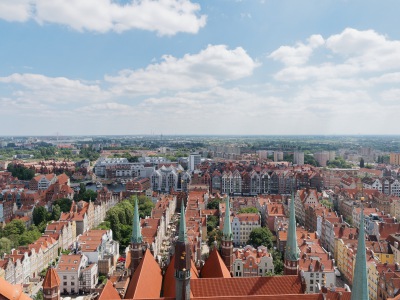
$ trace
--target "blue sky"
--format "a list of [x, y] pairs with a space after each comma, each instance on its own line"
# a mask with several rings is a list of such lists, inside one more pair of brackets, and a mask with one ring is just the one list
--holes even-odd
[[103, 134], [382, 134], [398, 134], [397, 117], [400, 106], [400, 40], [399, 1], [337, 0], [328, 1], [210, 0], [206, 1], [172, 0], [113, 1], [106, 0], [1, 0], [0, 5], [0, 135]]

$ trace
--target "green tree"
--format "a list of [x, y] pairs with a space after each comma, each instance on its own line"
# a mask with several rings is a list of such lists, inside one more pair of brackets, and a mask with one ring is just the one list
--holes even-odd
[[211, 247], [213, 246], [215, 241], [217, 241], [218, 248], [220, 247], [222, 238], [222, 231], [218, 229], [215, 228], [214, 230], [209, 233], [207, 241], [208, 246]]
[[251, 245], [256, 248], [261, 245], [265, 246], [268, 248], [272, 248], [273, 243], [272, 242], [273, 235], [269, 229], [265, 227], [259, 227], [261, 228], [256, 228], [251, 231], [247, 244]]
[[4, 236], [8, 236], [7, 237], [14, 235], [18, 236], [19, 235], [23, 234], [26, 230], [25, 224], [23, 221], [15, 219], [16, 220], [13, 220], [6, 225], [4, 229]]
[[365, 164], [363, 157], [362, 159], [361, 157], [360, 162], [360, 168], [364, 168]]
[[52, 210], [51, 219], [57, 221], [60, 219], [61, 213], [61, 209], [59, 205], [57, 204], [53, 206]]
[[49, 219], [48, 212], [44, 206], [38, 206], [34, 208], [32, 216], [33, 221], [36, 226], [37, 226], [42, 223], [47, 221]]
[[212, 215], [207, 217], [207, 232], [210, 232], [214, 230], [219, 224], [219, 218], [216, 216], [215, 216]]
[[11, 249], [13, 248], [12, 241], [9, 239], [5, 237], [2, 237], [0, 240], [0, 253], [1, 257], [4, 253], [10, 253]]
[[53, 206], [58, 205], [60, 208], [62, 212], [69, 212], [71, 208], [72, 202], [72, 200], [68, 198], [60, 198], [62, 199], [58, 199], [53, 202]]
[[241, 208], [238, 213], [238, 214], [245, 213], [257, 213], [259, 212], [257, 208], [255, 207], [244, 207], [246, 208]]
[[39, 290], [34, 298], [36, 300], [44, 300], [44, 297], [43, 290]]
[[271, 254], [273, 258], [274, 270], [274, 275], [281, 275], [283, 274], [284, 266], [282, 257], [282, 253], [276, 250], [271, 250]]
[[219, 204], [221, 200], [222, 199], [216, 198], [212, 199], [211, 201], [209, 201], [207, 205], [207, 209], [219, 209]]

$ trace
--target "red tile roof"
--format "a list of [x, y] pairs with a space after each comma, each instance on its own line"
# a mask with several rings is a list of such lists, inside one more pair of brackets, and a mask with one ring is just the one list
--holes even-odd
[[204, 278], [231, 278], [231, 277], [230, 273], [222, 259], [220, 255], [216, 249], [215, 249], [210, 252], [210, 254], [203, 267], [201, 270], [201, 277]]
[[111, 281], [109, 280], [107, 280], [107, 282], [100, 294], [97, 300], [106, 300], [117, 299], [121, 299], [121, 298], [118, 292], [114, 287]]
[[54, 268], [51, 267], [47, 269], [46, 275], [43, 284], [43, 288], [46, 289], [46, 288], [49, 289], [60, 286], [60, 279], [57, 273]]
[[148, 298], [159, 298], [161, 293], [162, 279], [162, 272], [158, 264], [149, 250], [147, 249], [138, 267], [135, 271], [130, 282], [126, 293], [124, 299]]
[[258, 295], [282, 295], [282, 291], [288, 294], [302, 294], [303, 292], [301, 282], [298, 276], [284, 276], [260, 277], [212, 278], [208, 278], [191, 281], [191, 291], [194, 297], [216, 297], [224, 296], [231, 297], [235, 296]]

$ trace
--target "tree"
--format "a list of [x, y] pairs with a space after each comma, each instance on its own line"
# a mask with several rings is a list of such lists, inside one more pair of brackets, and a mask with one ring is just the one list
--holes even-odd
[[208, 236], [208, 238], [207, 243], [209, 247], [211, 247], [213, 246], [215, 241], [217, 241], [218, 249], [221, 243], [222, 237], [222, 231], [218, 229], [215, 228]]
[[276, 250], [271, 250], [271, 254], [273, 258], [274, 270], [274, 275], [282, 275], [283, 273], [284, 266], [282, 258], [282, 253]]
[[268, 248], [272, 248], [273, 244], [272, 245], [272, 240], [273, 236], [271, 232], [268, 228], [264, 227], [259, 227], [261, 228], [254, 228], [250, 234], [249, 239], [247, 242], [247, 244], [251, 245], [256, 248], [261, 245], [265, 246]]
[[219, 222], [219, 218], [216, 216], [215, 216], [212, 215], [207, 217], [207, 232], [211, 232], [212, 231], [218, 226]]
[[54, 205], [52, 210], [51, 219], [57, 221], [60, 219], [61, 213], [61, 209], [59, 205], [57, 204], [55, 205]]
[[60, 208], [62, 212], [69, 212], [71, 208], [72, 204], [72, 200], [68, 198], [60, 198], [62, 199], [58, 199], [53, 202], [53, 206], [58, 205]]
[[360, 168], [364, 168], [365, 164], [363, 157], [362, 159], [361, 157], [360, 162]]
[[219, 209], [220, 198], [219, 200], [219, 198], [215, 198], [208, 202], [207, 207], [207, 209]]
[[13, 220], [6, 225], [4, 229], [4, 235], [8, 237], [9, 237], [12, 235], [20, 235], [24, 233], [26, 229], [25, 224], [23, 221], [15, 219], [16, 220]]
[[13, 248], [12, 241], [9, 239], [5, 237], [2, 237], [0, 240], [0, 255], [3, 255], [5, 253], [10, 253], [11, 249]]
[[238, 213], [238, 214], [245, 213], [257, 213], [259, 212], [257, 208], [255, 207], [244, 207], [246, 208], [241, 208]]
[[49, 220], [48, 212], [44, 206], [39, 206], [34, 208], [32, 217], [33, 219], [34, 224], [37, 226], [43, 222], [47, 222], [48, 218]]

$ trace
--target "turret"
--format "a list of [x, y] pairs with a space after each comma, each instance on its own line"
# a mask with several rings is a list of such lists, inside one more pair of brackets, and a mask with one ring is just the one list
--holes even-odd
[[296, 225], [295, 211], [294, 198], [293, 192], [290, 203], [290, 209], [289, 226], [286, 247], [284, 257], [284, 275], [298, 275], [298, 265], [299, 261], [300, 253], [297, 242]]
[[[368, 286], [368, 281], [366, 265], [366, 250], [365, 241], [364, 218], [364, 211], [362, 206], [361, 211], [359, 230], [357, 250], [355, 266], [353, 279], [353, 283], [351, 296], [351, 300], [356, 300], [360, 299], [367, 300], [369, 299]], [[360, 199], [363, 200], [363, 197]]]
[[50, 266], [47, 271], [43, 283], [43, 296], [45, 300], [59, 300], [60, 298], [60, 279], [57, 273], [54, 268]]
[[143, 238], [141, 232], [141, 228], [138, 207], [138, 201], [136, 195], [135, 198], [135, 203], [133, 221], [132, 229], [131, 244], [130, 255], [131, 253], [131, 263], [130, 270], [132, 275], [134, 271], [138, 266], [142, 258], [143, 254], [142, 243], [143, 245]]
[[229, 197], [228, 195], [225, 199], [225, 216], [224, 221], [223, 234], [221, 244], [221, 256], [226, 266], [230, 272], [232, 272], [233, 258], [233, 238], [231, 226], [230, 213], [230, 202]]
[[191, 275], [190, 271], [191, 267], [191, 250], [190, 245], [188, 241], [186, 227], [185, 213], [184, 204], [182, 200], [179, 231], [178, 239], [175, 246], [175, 270], [176, 292], [176, 300], [185, 300], [190, 299], [190, 279]]

